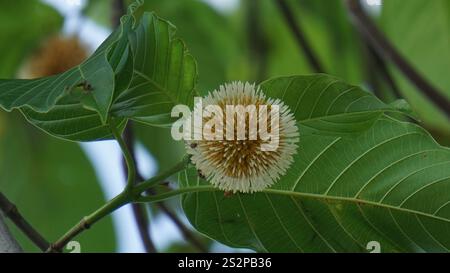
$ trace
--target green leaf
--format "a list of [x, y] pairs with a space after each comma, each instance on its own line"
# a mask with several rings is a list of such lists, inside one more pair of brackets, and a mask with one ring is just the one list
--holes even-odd
[[[450, 66], [450, 20], [450, 3], [446, 0], [436, 0], [430, 1], [413, 0], [409, 1], [384, 1], [380, 21], [382, 28], [391, 42], [407, 61], [413, 65], [416, 70], [447, 97], [450, 99], [450, 79], [448, 76], [448, 70]], [[441, 111], [397, 70], [393, 68], [395, 78], [398, 83], [401, 93], [405, 97], [427, 126], [444, 133], [450, 132], [450, 119]]]
[[140, 23], [134, 31], [129, 37], [131, 49], [134, 57], [134, 68], [133, 75], [128, 89], [121, 93], [114, 102], [112, 111], [115, 116], [129, 118], [145, 122], [147, 118], [157, 116], [168, 114], [175, 105], [180, 104], [192, 105], [197, 74], [196, 69], [196, 63], [194, 59], [188, 52], [182, 40], [176, 38], [174, 26], [158, 17], [152, 13], [144, 13]]
[[137, 1], [130, 6], [128, 15], [122, 17], [120, 28], [113, 32], [88, 60], [64, 73], [49, 77], [31, 80], [0, 80], [0, 106], [8, 111], [19, 108], [31, 123], [54, 136], [75, 141], [86, 141], [110, 138], [108, 119], [112, 117], [117, 118], [123, 124], [129, 118], [158, 125], [170, 123], [167, 116], [175, 104], [192, 104], [197, 72], [195, 60], [188, 53], [183, 42], [175, 36], [175, 28], [152, 13], [145, 13], [138, 24], [134, 25], [134, 13], [143, 2]]
[[[128, 75], [130, 50], [128, 44], [128, 34], [132, 29], [134, 21], [132, 15], [141, 2], [137, 2], [129, 7], [129, 13], [121, 19], [121, 26], [108, 37], [90, 58], [78, 66], [58, 75], [30, 80], [0, 80], [0, 106], [8, 111], [19, 108], [29, 121], [46, 132], [65, 139], [79, 141], [97, 140], [110, 137], [107, 121], [114, 94], [125, 88], [124, 82], [132, 77]], [[121, 83], [115, 84], [115, 78], [121, 79]]]
[[[61, 74], [37, 79], [27, 80], [0, 80], [0, 106], [9, 111], [13, 109], [27, 107], [37, 112], [49, 112], [53, 107], [62, 97], [71, 95], [71, 91], [77, 87], [86, 84], [90, 85], [90, 88], [85, 88], [86, 96], [93, 96], [96, 105], [96, 109], [99, 113], [103, 123], [105, 123], [112, 98], [114, 90], [114, 72], [109, 62], [107, 57], [111, 49], [118, 41], [122, 36], [121, 29], [112, 34], [99, 48], [91, 57], [81, 64]], [[131, 22], [127, 24], [131, 27]]]
[[313, 74], [315, 75], [282, 77], [271, 79], [262, 83], [261, 88], [268, 97], [281, 99], [291, 109], [296, 119], [300, 124], [320, 133], [337, 134], [345, 134], [359, 132], [363, 131], [371, 127], [376, 120], [381, 116], [384, 111], [396, 111], [396, 109], [390, 107], [382, 102], [373, 95], [363, 90], [357, 86], [350, 85], [335, 77], [323, 74]]
[[[183, 208], [191, 224], [202, 233], [232, 247], [240, 247], [269, 252], [367, 252], [366, 246], [369, 241], [379, 241], [382, 252], [422, 252], [449, 252], [450, 245], [450, 150], [439, 146], [426, 131], [415, 125], [383, 117], [369, 130], [353, 139], [335, 136], [307, 135], [300, 136], [300, 146], [293, 165], [287, 174], [273, 186], [261, 193], [226, 196], [218, 190], [183, 195], [182, 202]], [[190, 169], [179, 176], [181, 188], [194, 190], [198, 185], [208, 185], [206, 181], [200, 179], [194, 169]]]
[[232, 61], [240, 51], [242, 54], [242, 46], [237, 42], [239, 38], [233, 30], [227, 15], [215, 10], [206, 2], [194, 0], [172, 1], [146, 0], [144, 4], [145, 9], [155, 11], [160, 17], [167, 18], [177, 27], [177, 33], [186, 43], [189, 47], [189, 50], [195, 58], [199, 69], [199, 73], [205, 76], [199, 77], [196, 89], [203, 93], [214, 89], [224, 82], [231, 79], [228, 76], [227, 69], [232, 68], [236, 71], [236, 66], [233, 66]]
[[[48, 112], [46, 113], [41, 113], [33, 111], [27, 108], [21, 110], [27, 120], [38, 128], [55, 137], [67, 140], [76, 141], [92, 141], [109, 139], [112, 137], [109, 125], [103, 125], [98, 114], [99, 113], [84, 108], [80, 102], [67, 100], [67, 101], [63, 99]], [[118, 122], [121, 131], [126, 124], [126, 120], [123, 119]]]
[[[0, 189], [11, 201], [15, 203], [22, 214], [47, 240], [54, 241], [78, 222], [85, 216], [104, 204], [106, 200], [100, 188], [94, 171], [84, 153], [77, 144], [62, 141], [48, 137], [25, 125], [22, 118], [18, 119], [16, 115], [8, 115], [3, 122], [7, 129], [0, 133]], [[81, 252], [108, 252], [115, 251], [115, 236], [111, 218], [106, 218], [75, 239], [81, 243]], [[14, 229], [14, 235], [27, 252], [41, 252], [13, 225], [9, 226]]]

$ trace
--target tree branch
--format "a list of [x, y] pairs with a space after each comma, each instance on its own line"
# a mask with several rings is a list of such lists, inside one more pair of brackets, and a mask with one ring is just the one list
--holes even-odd
[[386, 96], [380, 91], [381, 86], [379, 84], [380, 80], [384, 81], [390, 89], [392, 94], [395, 99], [398, 99], [402, 97], [397, 85], [394, 79], [390, 73], [384, 59], [379, 54], [373, 47], [365, 38], [364, 36], [360, 35], [359, 36], [364, 46], [365, 57], [366, 61], [366, 70], [365, 72], [368, 78], [369, 85], [372, 85], [372, 89], [375, 95], [382, 99]]
[[[133, 203], [132, 206], [133, 213], [138, 229], [141, 238], [146, 252], [151, 253], [156, 253], [157, 251], [155, 246], [151, 238], [149, 230], [150, 228], [149, 222], [147, 216], [147, 212], [145, 206], [145, 204]], [[134, 143], [134, 136], [131, 122], [126, 127], [124, 132], [124, 136], [125, 144], [130, 152], [133, 161], [136, 162], [136, 158], [133, 145]], [[144, 180], [136, 168], [136, 178], [137, 180], [132, 183], [135, 185], [139, 182]], [[127, 167], [125, 158], [123, 158], [123, 167], [125, 172], [127, 173]]]
[[320, 73], [325, 72], [323, 67], [313, 50], [305, 36], [303, 31], [299, 23], [297, 23], [291, 10], [287, 4], [285, 0], [275, 0], [276, 3], [284, 17], [290, 29], [293, 34], [296, 41], [299, 46], [303, 51], [307, 60], [314, 71]]
[[370, 56], [371, 55], [378, 70], [385, 82], [387, 83], [391, 90], [395, 98], [397, 98], [397, 99], [402, 97], [398, 87], [393, 77], [390, 73], [386, 64], [384, 60], [373, 47], [369, 44], [367, 44], [367, 45], [369, 52]]
[[20, 213], [16, 206], [11, 202], [7, 198], [4, 194], [0, 192], [0, 208], [3, 212], [5, 216], [11, 220], [34, 244], [43, 251], [47, 250], [50, 245], [41, 234], [34, 229], [25, 219]]
[[438, 90], [415, 70], [400, 54], [381, 32], [363, 10], [358, 0], [347, 0], [347, 4], [355, 19], [356, 26], [361, 33], [380, 54], [383, 55], [393, 63], [422, 93], [436, 105], [450, 118], [450, 101]]
[[190, 243], [201, 252], [207, 254], [208, 250], [205, 246], [197, 237], [179, 218], [176, 214], [168, 208], [164, 202], [159, 202], [155, 204], [162, 210], [181, 232], [184, 239]]
[[88, 216], [84, 217], [78, 224], [73, 227], [65, 234], [48, 248], [45, 252], [61, 252], [64, 246], [80, 233], [90, 228], [94, 224], [101, 219], [126, 204], [132, 201], [132, 197], [129, 191], [124, 191], [105, 204], [100, 208]]

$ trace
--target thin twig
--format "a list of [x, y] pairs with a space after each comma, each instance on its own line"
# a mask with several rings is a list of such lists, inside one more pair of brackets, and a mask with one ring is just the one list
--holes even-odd
[[184, 239], [190, 243], [201, 252], [204, 253], [208, 252], [207, 248], [198, 238], [179, 218], [176, 214], [168, 208], [164, 202], [159, 202], [155, 204], [160, 208], [162, 212], [164, 212], [180, 231]]
[[[155, 203], [161, 210], [174, 224], [180, 231], [184, 239], [190, 243], [201, 252], [205, 253], [209, 251], [207, 248], [198, 238], [181, 220], [177, 215], [177, 214], [170, 209], [164, 202], [165, 201], [161, 201]], [[146, 191], [147, 196], [148, 195], [155, 195], [154, 189], [150, 188]]]
[[391, 61], [416, 87], [448, 116], [450, 117], [450, 101], [437, 89], [413, 68], [401, 55], [381, 32], [365, 12], [361, 6], [358, 0], [347, 0], [348, 7], [355, 19], [356, 26], [363, 36], [364, 35], [374, 48], [382, 55]]
[[[168, 208], [164, 202], [158, 202], [157, 205], [161, 210], [161, 211], [167, 215], [169, 219], [173, 222], [180, 231], [185, 239], [185, 240], [189, 242], [201, 252], [208, 252], [207, 248], [202, 244], [186, 225], [179, 219], [177, 215]], [[135, 150], [133, 149], [134, 137], [133, 130], [131, 126], [127, 126], [124, 133], [124, 138], [130, 151], [132, 156], [136, 162], [135, 154]], [[138, 170], [136, 172], [137, 184], [138, 184], [145, 180]], [[138, 224], [140, 230], [143, 228], [148, 227], [148, 223], [145, 218], [142, 223]], [[142, 207], [146, 204], [138, 203], [134, 203], [133, 206], [139, 205], [144, 212], [146, 207]], [[156, 193], [150, 188], [145, 192], [149, 195], [153, 195]], [[148, 228], [145, 228], [145, 231], [148, 232]], [[138, 216], [137, 220], [141, 218], [141, 216]]]
[[[138, 228], [138, 230], [141, 238], [146, 252], [151, 253], [156, 253], [157, 251], [155, 246], [151, 238], [149, 230], [149, 222], [146, 213], [146, 209], [144, 204], [134, 203], [133, 202], [132, 207], [133, 214]], [[136, 162], [136, 157], [134, 151], [134, 137], [131, 122], [126, 126], [123, 137], [134, 162]], [[135, 184], [144, 180], [140, 174], [138, 170], [136, 170], [136, 181], [134, 181]], [[127, 174], [127, 165], [124, 157], [123, 160], [123, 169]]]
[[294, 15], [285, 0], [275, 0], [289, 27], [295, 38], [298, 44], [303, 51], [312, 69], [316, 72], [321, 72], [319, 73], [325, 72], [323, 67], [319, 60], [316, 56], [318, 56], [314, 52], [313, 48], [310, 46], [309, 42], [306, 38], [299, 22], [296, 22]]
[[402, 97], [398, 87], [395, 81], [389, 71], [384, 59], [379, 54], [367, 40], [361, 35], [359, 35], [364, 45], [365, 58], [367, 63], [366, 72], [368, 79], [369, 83], [372, 87], [374, 94], [378, 97], [382, 99], [386, 96], [380, 91], [381, 89], [379, 82], [380, 78], [386, 83], [395, 99], [398, 99]]
[[376, 66], [379, 72], [383, 78], [390, 88], [395, 98], [397, 98], [397, 99], [402, 97], [397, 84], [396, 83], [393, 77], [390, 73], [386, 64], [384, 60], [378, 53], [371, 45], [368, 45], [368, 49], [374, 60]]
[[5, 216], [9, 218], [40, 250], [44, 251], [48, 249], [50, 245], [48, 241], [38, 232], [31, 225], [21, 214], [15, 205], [7, 199], [7, 198], [4, 194], [0, 192], [0, 208], [3, 212]]

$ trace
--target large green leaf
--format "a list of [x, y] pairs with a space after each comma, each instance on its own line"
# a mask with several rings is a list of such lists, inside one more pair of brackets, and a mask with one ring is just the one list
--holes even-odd
[[[417, 71], [443, 93], [443, 95], [450, 99], [450, 77], [448, 77], [448, 70], [450, 66], [450, 2], [447, 0], [435, 0], [431, 1], [415, 0], [408, 1], [384, 1], [381, 18], [380, 17], [382, 27], [391, 42], [392, 41], [396, 48], [414, 67]], [[435, 130], [448, 134], [450, 131], [450, 121], [443, 112], [439, 110], [413, 85], [396, 69], [392, 69], [398, 82], [402, 94], [414, 108], [427, 125]]]
[[[23, 215], [47, 240], [54, 241], [75, 224], [83, 217], [102, 205], [106, 200], [95, 177], [95, 173], [88, 160], [78, 145], [50, 138], [27, 126], [19, 116], [9, 115], [3, 121], [7, 129], [0, 133], [0, 191], [16, 204]], [[115, 251], [115, 237], [111, 218], [103, 220], [74, 240], [80, 242], [82, 252], [108, 252]], [[11, 225], [15, 236], [27, 253], [39, 251], [21, 232]]]
[[207, 185], [192, 168], [180, 175], [181, 188], [194, 190], [199, 185], [205, 185], [209, 191], [183, 195], [182, 204], [185, 212], [192, 225], [201, 232], [229, 246], [251, 248], [258, 251], [281, 252], [364, 252], [369, 241], [379, 241], [382, 252], [397, 252], [401, 251], [418, 252], [424, 251], [437, 252], [448, 252], [450, 247], [450, 150], [440, 146], [421, 128], [413, 124], [400, 122], [387, 117], [379, 119], [372, 128], [354, 139], [319, 135], [301, 135], [300, 146], [293, 165], [287, 174], [271, 188], [255, 194], [237, 194], [229, 197]]
[[[102, 123], [97, 112], [86, 109], [79, 101], [71, 101], [68, 99], [62, 99], [48, 113], [41, 113], [25, 108], [22, 111], [28, 121], [37, 127], [50, 134], [51, 135], [62, 139], [76, 141], [91, 141], [107, 139], [111, 139], [111, 132], [109, 126]], [[121, 128], [126, 124], [125, 120], [121, 120], [119, 124]]]
[[129, 87], [117, 97], [112, 108], [114, 115], [121, 117], [132, 118], [145, 122], [149, 117], [162, 116], [170, 114], [172, 107], [178, 104], [184, 104], [191, 105], [193, 102], [194, 89], [196, 81], [196, 63], [192, 56], [188, 53], [183, 41], [175, 36], [175, 27], [166, 21], [162, 20], [152, 13], [144, 13], [141, 19], [141, 22], [129, 37], [132, 51], [134, 58], [134, 66], [133, 75]]
[[323, 74], [313, 74], [315, 75], [282, 77], [271, 79], [262, 83], [261, 88], [268, 97], [281, 99], [290, 108], [299, 123], [321, 133], [336, 134], [343, 134], [363, 131], [367, 129], [381, 116], [384, 111], [395, 111], [395, 109], [385, 104], [369, 93], [356, 86], [350, 85], [335, 77]]
[[90, 58], [80, 65], [62, 74], [33, 80], [0, 80], [0, 106], [8, 111], [19, 108], [30, 122], [48, 133], [60, 138], [77, 141], [99, 140], [111, 137], [109, 126], [110, 117], [117, 118], [122, 126], [128, 117], [153, 124], [165, 124], [171, 121], [168, 117], [173, 106], [177, 104], [192, 104], [192, 98], [196, 81], [196, 63], [192, 56], [188, 54], [183, 42], [175, 36], [175, 28], [152, 13], [144, 13], [139, 23], [135, 24], [134, 14], [143, 1], [136, 1], [129, 7], [129, 13], [121, 19], [121, 25], [96, 51]]
[[[61, 138], [78, 141], [89, 140], [95, 140], [110, 137], [109, 128], [106, 123], [113, 98], [114, 92], [118, 92], [126, 87], [126, 80], [131, 80], [131, 75], [128, 71], [130, 51], [128, 44], [128, 35], [133, 23], [132, 14], [138, 4], [130, 6], [130, 13], [122, 18], [121, 27], [111, 34], [92, 56], [78, 66], [58, 75], [29, 80], [0, 80], [0, 106], [9, 111], [16, 108], [20, 109], [29, 121], [36, 126], [49, 133]], [[116, 78], [123, 82], [115, 83]]]
[[[90, 86], [85, 88], [85, 93], [82, 97], [86, 100], [92, 96], [94, 100], [93, 105], [99, 113], [104, 123], [105, 122], [113, 96], [115, 75], [112, 67], [109, 62], [108, 57], [112, 48], [122, 36], [122, 31], [120, 30], [112, 34], [99, 48], [91, 57], [81, 64], [61, 74], [37, 79], [27, 80], [0, 80], [0, 106], [9, 111], [13, 109], [26, 107], [37, 112], [49, 112], [57, 102], [64, 96], [71, 96], [75, 88], [86, 83]], [[127, 24], [131, 27], [131, 21]]]

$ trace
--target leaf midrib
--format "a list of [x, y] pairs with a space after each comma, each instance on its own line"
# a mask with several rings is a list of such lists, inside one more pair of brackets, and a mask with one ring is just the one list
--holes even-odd
[[[274, 194], [293, 197], [302, 197], [309, 198], [317, 200], [318, 199], [328, 201], [340, 201], [352, 203], [359, 205], [369, 205], [385, 209], [414, 214], [414, 215], [418, 215], [449, 223], [450, 223], [450, 219], [445, 218], [441, 217], [431, 214], [423, 212], [402, 207], [395, 206], [383, 203], [367, 200], [350, 197], [345, 197], [328, 195], [311, 193], [301, 192], [294, 192], [286, 190], [272, 189], [266, 189], [260, 192], [268, 194]], [[218, 191], [220, 190], [211, 185], [203, 185], [205, 186], [188, 187], [184, 189], [184, 194], [188, 193], [201, 192], [209, 192]]]
[[362, 204], [366, 205], [370, 205], [386, 209], [390, 209], [402, 212], [416, 214], [414, 215], [419, 215], [446, 222], [450, 223], [450, 219], [448, 219], [431, 214], [419, 211], [391, 205], [374, 201], [367, 200], [350, 197], [346, 197], [334, 196], [319, 194], [299, 192], [293, 192], [284, 190], [270, 189], [265, 189], [263, 192], [267, 193], [297, 197], [305, 197], [315, 199], [319, 199], [331, 201], [341, 201], [353, 203], [361, 205]]
[[366, 114], [371, 113], [375, 114], [376, 113], [381, 114], [387, 112], [397, 113], [401, 113], [400, 111], [395, 109], [386, 108], [384, 109], [376, 109], [378, 110], [371, 109], [363, 111], [349, 112], [335, 114], [313, 117], [300, 120], [297, 121], [297, 123], [302, 124], [307, 123], [312, 121], [323, 120], [325, 119], [338, 117], [345, 116], [349, 116], [361, 114]]

